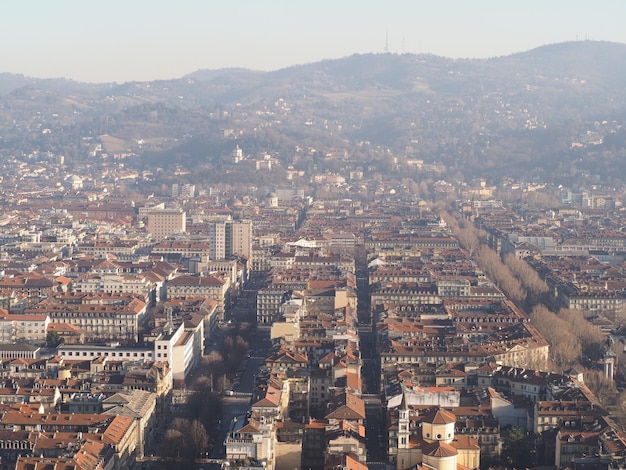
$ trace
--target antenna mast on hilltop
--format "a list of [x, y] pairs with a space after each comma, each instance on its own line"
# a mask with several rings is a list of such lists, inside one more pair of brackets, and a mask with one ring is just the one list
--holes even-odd
[[386, 30], [386, 34], [385, 47], [384, 52], [387, 53], [389, 52], [388, 35], [388, 29]]

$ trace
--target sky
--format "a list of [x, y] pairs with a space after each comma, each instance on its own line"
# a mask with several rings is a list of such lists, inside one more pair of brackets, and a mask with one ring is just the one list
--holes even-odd
[[626, 43], [626, 1], [616, 0], [271, 0], [27, 0], [3, 0], [0, 4], [0, 72], [17, 73], [40, 78], [63, 77], [85, 82], [120, 82], [178, 78], [200, 69], [240, 67], [258, 70], [274, 70], [294, 65], [344, 57], [357, 53], [428, 53], [451, 58], [485, 58], [525, 51], [547, 44], [579, 40], [598, 40]]

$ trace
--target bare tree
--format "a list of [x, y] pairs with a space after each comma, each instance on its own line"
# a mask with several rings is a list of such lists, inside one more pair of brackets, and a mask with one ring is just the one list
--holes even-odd
[[544, 294], [548, 293], [548, 287], [533, 268], [525, 261], [519, 259], [510, 253], [504, 256], [504, 262], [511, 272], [523, 285], [527, 293], [527, 300], [530, 305], [536, 304]]
[[620, 424], [623, 430], [626, 426], [626, 391], [621, 391], [617, 396], [615, 402], [616, 402], [615, 413]]
[[504, 265], [497, 253], [486, 245], [481, 245], [476, 255], [477, 262], [485, 271], [488, 275], [496, 284], [511, 300], [517, 304], [521, 303], [525, 298], [525, 291], [520, 281], [513, 276], [507, 266]]
[[161, 455], [177, 460], [184, 459], [188, 460], [197, 458], [205, 451], [208, 445], [209, 436], [203, 424], [197, 419], [192, 420], [181, 418], [175, 418], [166, 432], [164, 438], [161, 448]]
[[582, 349], [576, 335], [570, 330], [567, 322], [543, 306], [536, 306], [531, 313], [531, 321], [549, 343], [550, 347], [550, 358], [555, 368], [560, 372], [570, 367], [578, 364], [581, 356]]
[[185, 435], [187, 449], [189, 458], [194, 458], [198, 457], [207, 449], [209, 437], [205, 427], [199, 420], [193, 420]]
[[614, 381], [604, 376], [603, 372], [596, 370], [586, 369], [584, 372], [585, 383], [601, 404], [606, 405], [610, 403], [617, 393], [616, 387]]
[[170, 427], [165, 433], [164, 438], [161, 444], [160, 449], [160, 454], [164, 457], [176, 459], [182, 457], [182, 453], [184, 444], [184, 437], [182, 432], [178, 429], [174, 429]]
[[594, 361], [600, 359], [606, 348], [604, 344], [605, 337], [600, 328], [589, 323], [584, 317], [582, 311], [571, 309], [564, 309], [559, 311], [559, 317], [566, 321], [568, 330], [572, 332], [581, 346], [582, 352], [589, 360]]

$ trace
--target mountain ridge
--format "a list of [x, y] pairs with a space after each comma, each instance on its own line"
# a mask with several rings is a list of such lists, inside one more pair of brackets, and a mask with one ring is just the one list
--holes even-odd
[[[626, 44], [598, 41], [580, 41], [542, 46], [525, 52], [484, 59], [453, 59], [427, 54], [359, 54], [265, 72], [239, 68], [197, 71], [176, 79], [139, 82], [84, 84], [65, 79], [37, 79], [0, 73], [0, 90], [11, 90], [0, 96], [0, 152], [24, 152], [24, 142], [34, 142], [41, 151], [66, 154], [68, 160], [85, 158], [74, 143], [84, 136], [110, 135], [128, 143], [128, 152], [141, 154], [137, 166], [157, 163], [165, 167], [200, 162], [218, 162], [237, 142], [249, 152], [273, 152], [289, 165], [301, 158], [293, 153], [295, 148], [329, 149], [348, 147], [362, 159], [375, 159], [386, 152], [439, 164], [461, 171], [502, 173], [514, 168], [546, 167], [546, 171], [587, 168], [608, 175], [617, 174], [608, 166], [617, 164], [622, 139], [613, 139], [609, 157], [594, 157], [575, 164], [582, 144], [586, 152], [598, 152], [600, 147], [587, 144], [592, 133], [598, 143], [613, 132], [620, 131], [626, 114]], [[49, 129], [45, 138], [37, 134], [43, 129]], [[158, 144], [138, 146], [139, 141]]]
[[450, 63], [504, 63], [518, 59], [542, 59], [548, 64], [555, 64], [560, 62], [554, 60], [565, 53], [570, 54], [578, 54], [585, 53], [598, 56], [599, 48], [603, 48], [601, 56], [610, 53], [612, 62], [614, 55], [620, 53], [622, 60], [626, 54], [626, 44], [606, 41], [581, 40], [583, 41], [570, 41], [543, 45], [526, 51], [516, 52], [511, 54], [486, 58], [451, 58], [428, 53], [415, 54], [411, 53], [398, 54], [394, 53], [357, 53], [339, 58], [325, 59], [315, 62], [291, 65], [286, 67], [269, 71], [263, 71], [239, 67], [230, 67], [214, 69], [199, 69], [176, 78], [151, 80], [147, 81], [133, 80], [121, 82], [83, 82], [65, 77], [41, 78], [25, 75], [21, 73], [0, 72], [0, 95], [6, 94], [15, 89], [28, 85], [42, 85], [46, 88], [58, 87], [63, 88], [74, 86], [87, 88], [112, 87], [129, 84], [142, 83], [164, 83], [181, 80], [211, 81], [229, 74], [235, 76], [254, 76], [258, 77], [285, 73], [291, 71], [313, 67], [323, 67], [333, 63], [339, 63], [355, 58], [370, 57], [412, 57], [421, 60], [431, 60], [444, 61]]

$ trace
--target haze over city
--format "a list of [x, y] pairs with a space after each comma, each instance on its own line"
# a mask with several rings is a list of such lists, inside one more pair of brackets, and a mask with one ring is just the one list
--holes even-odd
[[332, 2], [327, 0], [312, 2], [238, 0], [231, 2], [201, 2], [186, 0], [175, 2], [137, 0], [132, 2], [112, 1], [102, 4], [72, 0], [60, 3], [37, 0], [29, 2], [11, 2], [3, 5], [4, 24], [1, 32], [0, 51], [4, 72], [17, 73], [40, 78], [63, 77], [89, 82], [119, 82], [177, 78], [196, 70], [241, 67], [259, 70], [270, 70], [358, 53], [428, 53], [453, 58], [484, 58], [522, 52], [545, 44], [590, 39], [626, 43], [626, 33], [618, 19], [625, 17], [626, 3], [603, 0], [598, 2], [568, 1], [550, 1], [503, 2], [491, 0], [476, 2], [453, 0], [438, 2], [399, 0], [383, 2], [369, 0]]
[[0, 53], [0, 470], [372, 470], [625, 469], [626, 449], [626, 33], [621, 25], [626, 4], [618, 2], [453, 0], [342, 0], [120, 1], [3, 2]]

